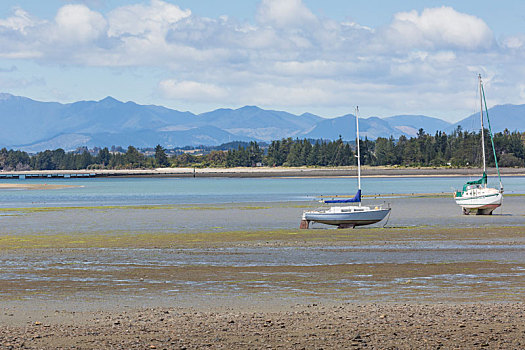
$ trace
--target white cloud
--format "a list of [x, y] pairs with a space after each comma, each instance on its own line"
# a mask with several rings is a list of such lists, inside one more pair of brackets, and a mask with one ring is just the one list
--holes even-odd
[[344, 26], [354, 29], [359, 29], [368, 31], [373, 33], [375, 31], [373, 28], [366, 26], [364, 26], [354, 22], [342, 22], [341, 25]]
[[524, 47], [525, 47], [525, 35], [521, 35], [523, 36], [512, 36], [505, 39], [504, 39], [503, 43], [504, 47], [511, 49], [520, 49]]
[[453, 63], [456, 60], [457, 56], [453, 51], [440, 51], [442, 52], [437, 52], [430, 58], [432, 62], [432, 63], [436, 64], [440, 64], [440, 65]]
[[523, 100], [525, 100], [525, 84], [519, 84], [518, 86], [520, 93], [519, 92], [519, 97]]
[[341, 62], [322, 60], [313, 60], [304, 62], [291, 60], [289, 61], [280, 61], [275, 63], [274, 68], [276, 73], [282, 76], [309, 77], [328, 77], [340, 74], [346, 70], [345, 64]]
[[316, 16], [307, 8], [301, 0], [262, 0], [258, 8], [257, 18], [260, 23], [267, 25], [274, 26], [278, 28], [295, 27], [301, 27], [302, 25], [315, 23], [317, 20]]
[[193, 81], [179, 81], [172, 79], [164, 80], [159, 83], [159, 87], [162, 94], [167, 97], [173, 99], [178, 100], [195, 101], [200, 102], [206, 100], [218, 101], [225, 98], [228, 94], [224, 89], [212, 84]]
[[31, 27], [37, 25], [39, 21], [35, 19], [28, 13], [21, 8], [18, 7], [14, 9], [14, 15], [4, 20], [0, 19], [0, 27], [4, 27], [4, 28], [12, 30], [21, 32], [22, 34], [26, 34], [26, 28]]
[[444, 48], [451, 48], [471, 50], [489, 48], [493, 43], [493, 37], [492, 32], [484, 21], [474, 16], [458, 12], [452, 8], [443, 6], [444, 7], [425, 9], [419, 15], [417, 11], [403, 12], [394, 15], [394, 19], [388, 28], [386, 34], [388, 40], [393, 40], [398, 45], [405, 47]]
[[84, 5], [66, 5], [59, 9], [55, 18], [56, 28], [56, 41], [76, 42], [85, 43], [96, 39], [101, 35], [105, 33], [107, 24], [105, 18], [99, 13], [91, 10]]
[[278, 105], [285, 106], [304, 107], [313, 104], [317, 104], [334, 103], [334, 97], [330, 90], [325, 90], [318, 81], [314, 84], [310, 81], [302, 81], [300, 82], [286, 82], [286, 84], [277, 84], [274, 82], [259, 82], [249, 87], [245, 90], [241, 92], [243, 99], [248, 102], [245, 104], [267, 106]]
[[149, 5], [136, 4], [117, 8], [108, 14], [110, 26], [108, 33], [109, 36], [145, 36], [159, 40], [164, 38], [170, 26], [191, 15], [191, 10], [181, 10], [179, 7], [160, 0], [152, 0]]

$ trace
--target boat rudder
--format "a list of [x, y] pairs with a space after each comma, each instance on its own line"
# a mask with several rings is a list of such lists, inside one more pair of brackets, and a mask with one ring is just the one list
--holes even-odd
[[303, 220], [305, 219], [301, 220], [300, 227], [300, 229], [309, 229], [309, 221], [307, 220]]

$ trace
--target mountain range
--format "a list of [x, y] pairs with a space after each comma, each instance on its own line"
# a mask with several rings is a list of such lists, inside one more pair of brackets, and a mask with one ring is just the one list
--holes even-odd
[[[133, 102], [122, 102], [110, 97], [97, 101], [82, 101], [66, 104], [36, 101], [28, 98], [2, 93], [0, 97], [0, 119], [2, 123], [0, 130], [0, 146], [32, 152], [60, 148], [70, 151], [82, 146], [92, 147], [119, 146], [151, 147], [160, 144], [167, 148], [204, 145], [210, 146], [232, 141], [269, 141], [284, 138], [333, 139], [354, 140], [356, 135], [355, 116], [351, 114], [329, 119], [308, 113], [297, 115], [282, 111], [267, 110], [254, 106], [247, 106], [236, 109], [220, 109], [200, 114], [195, 114], [153, 105], [140, 105]], [[420, 128], [431, 134], [437, 131], [451, 132], [460, 124], [464, 130], [479, 130], [479, 112], [456, 123], [450, 123], [437, 118], [420, 115], [400, 115], [383, 118], [374, 117], [360, 118], [360, 135], [372, 139], [383, 137], [416, 136]], [[507, 130], [525, 130], [525, 105], [499, 105], [489, 109], [493, 132]]]

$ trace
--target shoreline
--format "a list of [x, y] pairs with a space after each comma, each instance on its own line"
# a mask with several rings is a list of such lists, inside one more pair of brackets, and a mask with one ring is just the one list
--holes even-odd
[[[85, 170], [50, 170], [28, 171], [0, 171], [0, 180], [14, 180], [20, 177], [31, 178], [75, 178], [98, 177], [204, 177], [266, 178], [284, 178], [288, 177], [299, 178], [332, 177], [356, 177], [357, 168], [353, 166], [348, 167], [322, 168], [294, 167], [259, 167], [251, 168], [247, 167], [237, 168], [159, 168], [155, 169]], [[364, 166], [362, 170], [362, 177], [443, 177], [481, 176], [479, 168], [420, 168], [376, 167]], [[525, 176], [525, 168], [500, 168], [501, 176]], [[489, 168], [486, 173], [490, 176], [497, 176], [496, 168]]]

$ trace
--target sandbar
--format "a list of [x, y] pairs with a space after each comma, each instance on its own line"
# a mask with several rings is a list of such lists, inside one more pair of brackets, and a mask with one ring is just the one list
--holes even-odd
[[49, 190], [69, 188], [82, 187], [82, 186], [69, 185], [51, 184], [37, 184], [23, 183], [25, 184], [17, 183], [0, 183], [0, 190], [5, 189], [13, 189], [36, 190]]

